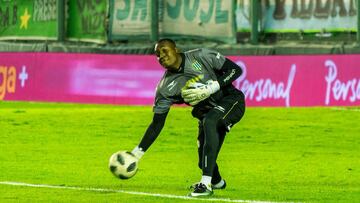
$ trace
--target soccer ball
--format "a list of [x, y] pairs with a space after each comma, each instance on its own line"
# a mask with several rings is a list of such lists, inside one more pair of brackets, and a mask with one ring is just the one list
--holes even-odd
[[138, 167], [138, 160], [134, 155], [127, 151], [118, 151], [111, 156], [109, 162], [109, 168], [112, 173], [118, 178], [123, 179], [128, 179], [132, 177], [136, 174]]

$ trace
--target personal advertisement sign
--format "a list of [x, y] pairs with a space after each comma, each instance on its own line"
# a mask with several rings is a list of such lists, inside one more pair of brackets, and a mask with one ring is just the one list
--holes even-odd
[[[159, 65], [154, 56], [144, 55], [112, 55], [90, 54], [40, 53], [0, 53], [0, 100], [21, 101], [77, 102], [82, 103], [101, 103], [125, 105], [152, 105], [154, 101], [155, 89], [164, 72], [163, 68]], [[311, 56], [305, 55], [303, 56], [227, 56], [242, 68], [243, 74], [233, 84], [245, 93], [247, 106], [274, 106], [283, 107], [306, 106], [360, 106], [360, 55], [327, 55]]]

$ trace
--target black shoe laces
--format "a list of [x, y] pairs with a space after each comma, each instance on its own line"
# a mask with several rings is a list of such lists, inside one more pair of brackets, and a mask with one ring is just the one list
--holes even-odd
[[194, 189], [195, 192], [200, 191], [206, 191], [207, 188], [206, 185], [202, 183], [199, 183], [195, 185], [195, 191]]

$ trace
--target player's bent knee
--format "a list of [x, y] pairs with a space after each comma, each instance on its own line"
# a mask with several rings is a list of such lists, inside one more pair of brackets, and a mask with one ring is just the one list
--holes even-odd
[[203, 126], [204, 128], [211, 127], [216, 128], [218, 126], [218, 122], [219, 122], [221, 117], [218, 114], [209, 112], [204, 118], [203, 121]]

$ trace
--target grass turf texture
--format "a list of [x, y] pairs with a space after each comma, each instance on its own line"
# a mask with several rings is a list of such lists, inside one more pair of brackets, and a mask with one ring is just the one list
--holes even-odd
[[[171, 110], [162, 133], [141, 160], [138, 173], [130, 180], [120, 180], [111, 175], [107, 166], [110, 155], [119, 150], [130, 150], [138, 143], [152, 118], [151, 107], [128, 107], [122, 106], [11, 102], [0, 102], [0, 181], [11, 181], [41, 184], [99, 188], [178, 195], [187, 195], [190, 191], [186, 188], [201, 178], [201, 172], [197, 167], [197, 121], [191, 117], [191, 108], [176, 107]], [[341, 110], [330, 108], [248, 108], [242, 121], [234, 127], [227, 137], [219, 156], [218, 161], [223, 177], [227, 180], [228, 186], [226, 190], [216, 191], [212, 198], [224, 198], [261, 201], [328, 202], [360, 202], [360, 114], [359, 109]], [[152, 197], [110, 192], [77, 191], [61, 189], [20, 187], [0, 184], [0, 202], [192, 202], [192, 200], [171, 199], [159, 197]]]

